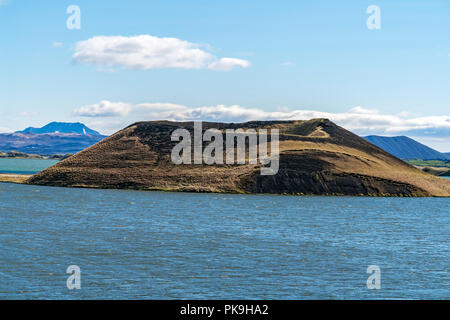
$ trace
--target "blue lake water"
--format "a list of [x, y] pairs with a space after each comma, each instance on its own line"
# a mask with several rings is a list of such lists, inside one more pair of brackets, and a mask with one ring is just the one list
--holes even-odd
[[[449, 260], [450, 199], [439, 198], [294, 197], [290, 196], [169, 193], [116, 190], [68, 189], [0, 183], [0, 299], [7, 299], [120, 299], [317, 299], [350, 299], [411, 298], [444, 299], [450, 297]], [[66, 269], [69, 265], [78, 265], [81, 270], [81, 290], [68, 290]], [[368, 265], [378, 265], [381, 270], [381, 290], [369, 290], [366, 286]]]
[[28, 159], [6, 158], [0, 158], [0, 173], [23, 174], [34, 174], [47, 168], [57, 163], [59, 160], [41, 159]]

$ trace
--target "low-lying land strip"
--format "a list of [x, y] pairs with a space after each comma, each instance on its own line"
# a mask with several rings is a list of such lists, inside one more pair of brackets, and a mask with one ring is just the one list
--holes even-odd
[[21, 184], [26, 183], [26, 182], [31, 176], [32, 175], [14, 174], [4, 174], [0, 173], [0, 182], [17, 183]]

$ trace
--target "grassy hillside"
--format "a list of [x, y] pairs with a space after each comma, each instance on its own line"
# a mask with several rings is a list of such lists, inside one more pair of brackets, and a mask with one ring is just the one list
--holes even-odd
[[174, 165], [170, 159], [170, 153], [176, 142], [171, 142], [170, 135], [176, 128], [184, 128], [193, 131], [193, 122], [177, 122], [159, 121], [135, 123], [93, 146], [30, 178], [27, 183], [36, 184], [73, 187], [122, 188], [156, 190], [206, 192], [276, 193], [287, 194], [336, 195], [407, 196], [450, 196], [450, 182], [421, 171], [384, 151], [363, 139], [325, 119], [316, 119], [307, 121], [256, 121], [236, 124], [214, 123], [203, 122], [203, 130], [214, 128], [223, 131], [227, 129], [276, 128], [280, 129], [280, 170], [275, 176], [260, 176], [260, 165]]

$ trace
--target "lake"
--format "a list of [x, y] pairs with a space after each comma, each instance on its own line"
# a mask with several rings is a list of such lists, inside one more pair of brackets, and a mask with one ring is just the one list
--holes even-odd
[[[443, 198], [298, 197], [292, 196], [169, 193], [116, 190], [70, 189], [0, 183], [0, 299], [306, 299], [409, 299], [444, 299], [450, 296], [449, 262], [450, 200]], [[377, 265], [381, 270], [381, 290], [369, 290], [366, 286], [368, 265]], [[81, 290], [68, 290], [66, 268], [76, 264], [81, 270]]]
[[34, 174], [47, 168], [57, 163], [59, 160], [41, 159], [30, 159], [8, 158], [0, 158], [0, 173], [21, 174]]

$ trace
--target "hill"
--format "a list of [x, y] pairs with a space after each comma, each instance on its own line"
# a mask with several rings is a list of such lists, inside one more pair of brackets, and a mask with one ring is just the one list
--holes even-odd
[[179, 122], [157, 121], [136, 123], [120, 131], [97, 144], [31, 177], [27, 182], [31, 184], [72, 187], [115, 188], [178, 191], [210, 192], [302, 194], [321, 195], [419, 196], [450, 196], [450, 181], [427, 174], [391, 155], [363, 139], [325, 119], [315, 119], [308, 121], [258, 121], [236, 124], [203, 122], [203, 130], [214, 128], [223, 132], [225, 129], [276, 128], [280, 129], [280, 167], [278, 173], [272, 176], [260, 175], [260, 165], [215, 165], [173, 164], [170, 157], [172, 148], [178, 143], [171, 141], [171, 134], [175, 129], [183, 128], [193, 132], [193, 122]]
[[18, 131], [15, 133], [26, 133], [39, 134], [60, 133], [65, 133], [85, 135], [100, 135], [100, 133], [96, 131], [89, 128], [81, 123], [76, 123], [56, 122], [52, 122], [40, 128], [29, 127], [22, 131]]
[[412, 159], [435, 160], [441, 160], [450, 159], [446, 154], [441, 153], [406, 136], [388, 137], [372, 135], [364, 137], [364, 138], [373, 144], [393, 155], [399, 158], [406, 160]]

